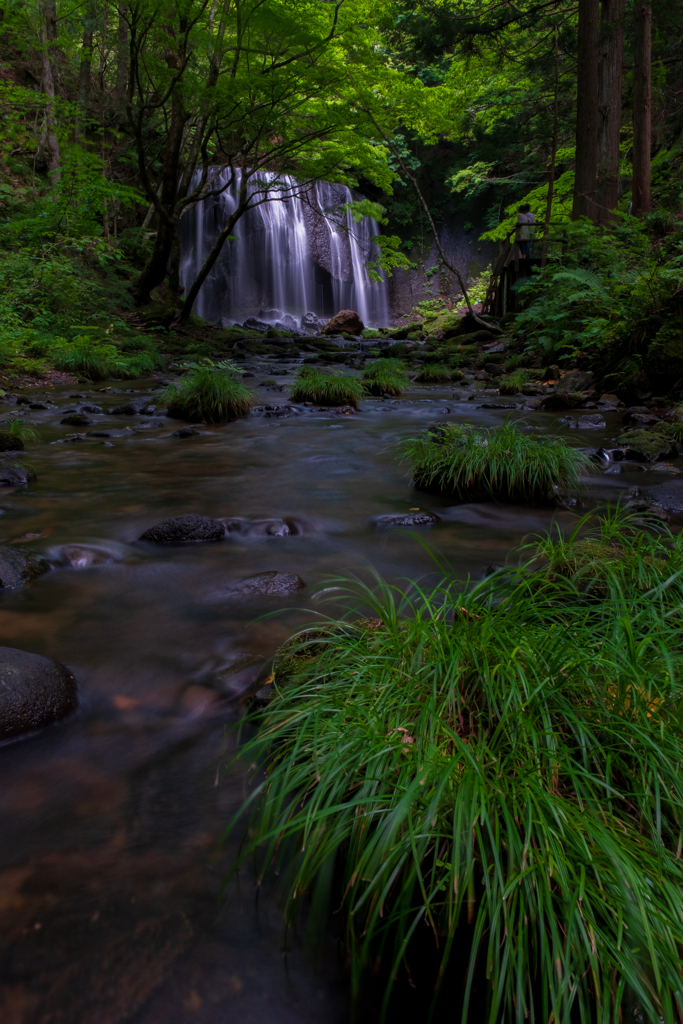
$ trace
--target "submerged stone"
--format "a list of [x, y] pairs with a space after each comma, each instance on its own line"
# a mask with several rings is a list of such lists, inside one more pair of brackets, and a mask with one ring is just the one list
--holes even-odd
[[24, 443], [18, 436], [7, 430], [0, 429], [0, 452], [15, 451], [19, 451], [24, 449]]
[[0, 486], [13, 487], [22, 487], [26, 486], [37, 478], [35, 471], [30, 467], [25, 465], [6, 455], [0, 455]]
[[652, 462], [662, 459], [676, 457], [678, 453], [678, 446], [671, 438], [654, 432], [641, 429], [637, 429], [621, 435], [618, 439], [619, 443], [626, 447], [625, 457], [636, 461], [644, 459]]
[[256, 574], [236, 582], [228, 587], [227, 593], [237, 595], [285, 596], [295, 594], [304, 589], [307, 585], [298, 574], [272, 570]]
[[225, 529], [221, 521], [197, 514], [184, 514], [163, 521], [150, 528], [140, 536], [140, 540], [161, 544], [175, 544], [217, 541], [224, 537]]
[[8, 589], [20, 587], [49, 571], [50, 567], [48, 562], [42, 557], [27, 550], [22, 550], [3, 543], [0, 547], [0, 587]]
[[425, 511], [418, 511], [400, 514], [389, 514], [372, 517], [370, 522], [377, 527], [384, 528], [406, 527], [432, 525], [440, 521], [440, 517], [433, 513]]
[[76, 682], [72, 673], [63, 665], [50, 659], [14, 648], [0, 647], [0, 740], [6, 740], [44, 727], [66, 717], [76, 709], [78, 703]]

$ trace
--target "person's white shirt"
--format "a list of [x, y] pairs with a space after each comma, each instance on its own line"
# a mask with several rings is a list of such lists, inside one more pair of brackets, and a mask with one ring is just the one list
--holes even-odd
[[[529, 223], [535, 223], [533, 218], [533, 214], [530, 214], [519, 212], [517, 219], [517, 241], [527, 241], [530, 237]], [[529, 222], [529, 217], [533, 219]]]

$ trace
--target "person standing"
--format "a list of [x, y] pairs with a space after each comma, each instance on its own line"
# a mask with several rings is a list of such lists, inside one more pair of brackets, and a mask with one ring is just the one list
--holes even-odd
[[516, 235], [516, 240], [519, 246], [520, 252], [520, 258], [526, 259], [531, 257], [530, 241], [531, 239], [532, 227], [535, 223], [535, 218], [531, 210], [530, 204], [524, 204], [518, 208], [518, 213]]

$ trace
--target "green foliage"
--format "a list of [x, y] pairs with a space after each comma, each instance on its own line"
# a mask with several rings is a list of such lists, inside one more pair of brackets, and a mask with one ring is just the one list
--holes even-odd
[[535, 371], [520, 368], [508, 374], [504, 378], [499, 378], [497, 382], [500, 395], [514, 395], [520, 392], [525, 384], [535, 376]]
[[473, 587], [447, 580], [433, 591], [355, 588], [355, 596], [374, 618], [329, 623], [295, 639], [275, 680], [275, 696], [242, 753], [246, 763], [268, 769], [248, 801], [250, 831], [239, 860], [258, 856], [259, 874], [274, 866], [287, 894], [287, 921], [310, 891], [342, 921], [357, 997], [363, 976], [384, 962], [389, 986], [411, 964], [411, 949], [429, 944], [441, 978], [448, 965], [464, 1004], [456, 1014], [464, 1020], [619, 1020], [628, 987], [641, 1005], [644, 1019], [672, 1022], [680, 985], [683, 787], [682, 693], [677, 664], [683, 652], [679, 619], [683, 592], [680, 542], [611, 537], [598, 531], [598, 547], [615, 543], [621, 548], [587, 598], [583, 540], [556, 549], [550, 541], [537, 545], [556, 570], [573, 560], [567, 571], [544, 575], [513, 568]]
[[449, 366], [437, 363], [424, 365], [419, 371], [415, 379], [419, 383], [448, 383], [454, 380], [462, 379], [463, 375], [462, 372]]
[[365, 393], [363, 382], [358, 378], [349, 376], [333, 376], [303, 365], [297, 376], [291, 394], [291, 401], [296, 402], [308, 402], [327, 406], [348, 405], [356, 408]]
[[454, 495], [464, 500], [488, 499], [546, 501], [555, 487], [575, 493], [579, 490], [580, 477], [590, 472], [592, 465], [585, 454], [572, 447], [562, 438], [553, 436], [533, 437], [511, 422], [500, 427], [475, 429], [467, 425], [442, 424], [422, 437], [405, 442], [403, 449], [405, 457], [412, 463], [415, 486]]
[[39, 433], [32, 427], [19, 418], [13, 418], [2, 423], [2, 431], [8, 433], [22, 441], [38, 441], [40, 437]]
[[408, 380], [404, 365], [399, 359], [381, 359], [366, 368], [363, 374], [364, 383], [369, 393], [375, 395], [389, 394], [395, 396], [403, 394], [407, 386]]
[[116, 346], [90, 334], [78, 335], [71, 343], [58, 338], [52, 353], [52, 358], [56, 367], [61, 370], [88, 377], [91, 381], [101, 381], [113, 376], [123, 379], [134, 379], [148, 375], [158, 368], [160, 361], [156, 353], [143, 350], [131, 355], [123, 355]]
[[179, 383], [169, 386], [160, 394], [160, 404], [166, 406], [169, 416], [188, 420], [192, 422], [225, 423], [246, 415], [256, 403], [253, 393], [228, 369], [210, 366], [195, 366]]

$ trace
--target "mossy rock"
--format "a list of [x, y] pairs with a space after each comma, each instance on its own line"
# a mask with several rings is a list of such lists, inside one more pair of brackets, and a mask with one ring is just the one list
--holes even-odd
[[648, 349], [645, 359], [645, 367], [648, 377], [658, 393], [658, 388], [668, 391], [679, 382], [683, 380], [683, 320], [677, 320], [660, 328]]
[[678, 455], [678, 446], [671, 438], [662, 433], [640, 429], [625, 433], [618, 438], [618, 443], [629, 448], [625, 457], [637, 459], [641, 458], [647, 461], [654, 462], [668, 457], [673, 458]]
[[18, 451], [24, 449], [24, 443], [18, 436], [10, 432], [11, 431], [0, 430], [0, 452], [11, 451]]
[[361, 333], [361, 337], [365, 339], [374, 339], [383, 337], [382, 332], [376, 329], [365, 328]]
[[408, 338], [411, 333], [418, 333], [420, 338], [422, 335], [423, 326], [421, 322], [415, 321], [410, 323], [393, 329], [387, 332], [386, 337], [395, 340], [404, 340]]

